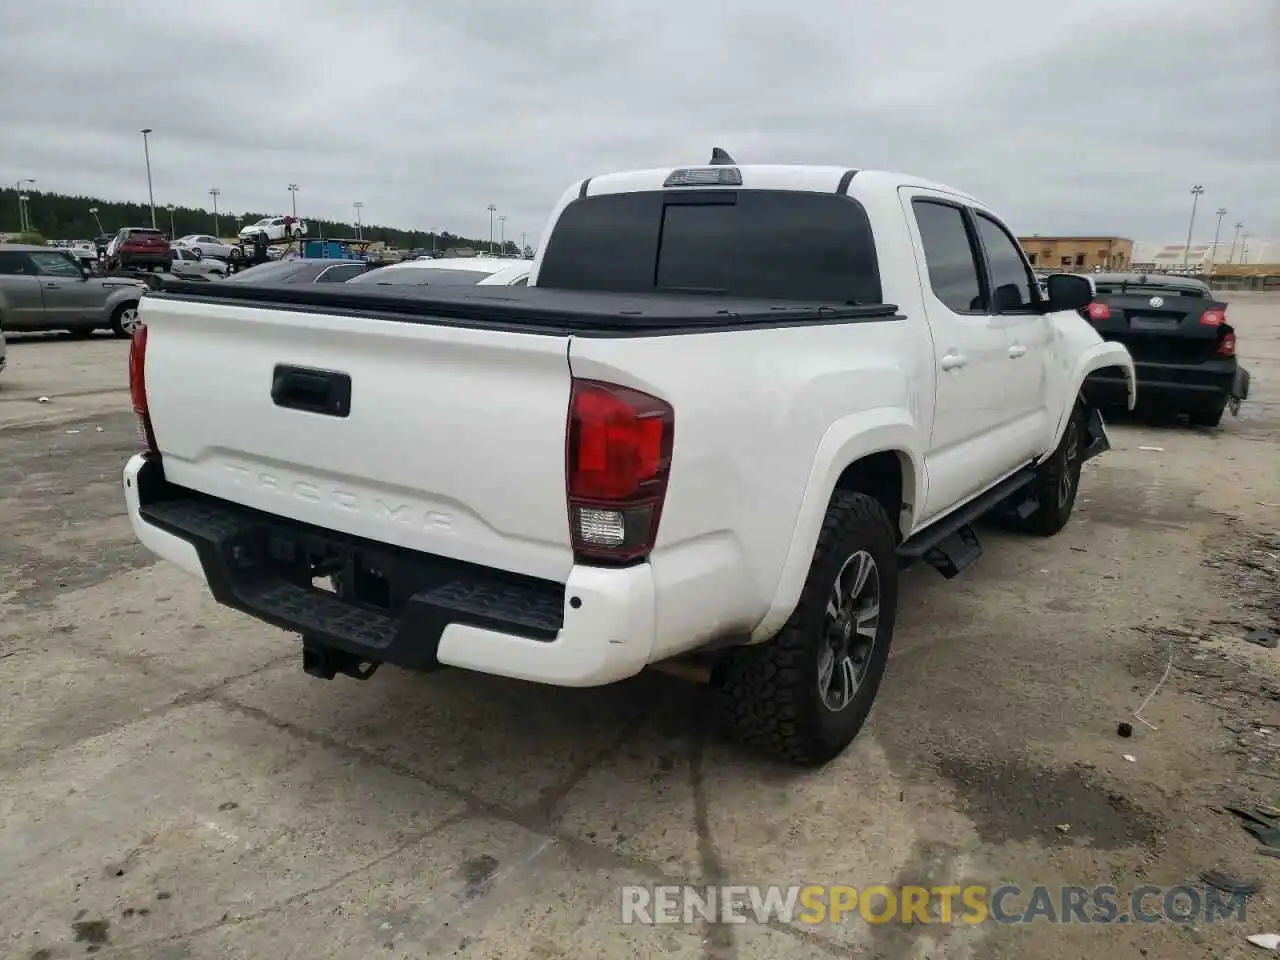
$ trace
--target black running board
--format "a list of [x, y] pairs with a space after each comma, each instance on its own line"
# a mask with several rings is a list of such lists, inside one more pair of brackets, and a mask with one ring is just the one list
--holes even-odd
[[1020, 493], [1032, 493], [1027, 489], [1037, 476], [1033, 468], [1027, 467], [1014, 474], [959, 509], [916, 533], [901, 544], [896, 551], [899, 568], [905, 568], [923, 559], [950, 580], [981, 557], [981, 545], [971, 524], [984, 515], [1012, 500]]

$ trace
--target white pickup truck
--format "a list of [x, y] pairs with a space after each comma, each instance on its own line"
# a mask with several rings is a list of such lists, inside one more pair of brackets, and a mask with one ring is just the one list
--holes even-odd
[[563, 686], [617, 682], [659, 662], [700, 663], [742, 737], [800, 764], [821, 764], [842, 751], [864, 723], [885, 669], [898, 601], [899, 569], [921, 558], [952, 577], [981, 552], [970, 522], [993, 510], [1032, 534], [1053, 535], [1069, 520], [1083, 461], [1109, 446], [1101, 419], [1083, 391], [1088, 372], [1120, 367], [1135, 399], [1133, 365], [1125, 347], [1104, 341], [1081, 315], [1093, 292], [1087, 277], [1051, 276], [1046, 298], [1010, 230], [975, 198], [913, 176], [815, 166], [737, 166], [719, 151], [711, 165], [612, 174], [575, 183], [554, 210], [526, 289], [172, 284], [144, 299], [130, 361], [132, 395], [147, 447], [125, 467], [124, 491], [135, 534], [155, 553], [206, 579], [216, 600], [302, 636], [304, 669], [318, 676], [367, 676], [382, 662], [425, 671], [445, 665]]

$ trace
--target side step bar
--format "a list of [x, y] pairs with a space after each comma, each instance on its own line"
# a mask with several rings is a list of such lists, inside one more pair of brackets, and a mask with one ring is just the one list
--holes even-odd
[[[961, 508], [915, 534], [900, 545], [896, 551], [899, 569], [905, 568], [923, 559], [950, 580], [981, 557], [981, 545], [971, 523], [1022, 492], [1031, 493], [1028, 488], [1036, 476], [1034, 469], [1028, 467], [1014, 474]], [[1013, 508], [1021, 513], [1025, 509], [1029, 515], [1037, 506], [1031, 497], [1023, 497]]]

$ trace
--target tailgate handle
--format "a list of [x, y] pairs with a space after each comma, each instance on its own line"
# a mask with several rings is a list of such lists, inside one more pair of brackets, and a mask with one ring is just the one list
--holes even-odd
[[274, 369], [271, 396], [276, 406], [302, 411], [343, 418], [349, 416], [351, 400], [351, 378], [347, 373], [283, 365], [276, 365]]

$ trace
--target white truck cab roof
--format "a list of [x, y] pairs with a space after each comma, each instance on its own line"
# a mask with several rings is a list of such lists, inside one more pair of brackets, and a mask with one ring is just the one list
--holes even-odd
[[[720, 165], [694, 164], [689, 166], [656, 168], [607, 174], [586, 180], [575, 196], [581, 196], [666, 189], [672, 186], [707, 188], [727, 187], [741, 189], [806, 191], [811, 192], [851, 192], [855, 181], [859, 192], [895, 192], [902, 187], [911, 187], [951, 194], [977, 203], [970, 195], [945, 185], [908, 174], [876, 170], [860, 170], [844, 166], [786, 165]], [[718, 171], [736, 171], [739, 177], [727, 176], [719, 182], [700, 182]], [[670, 182], [681, 173], [687, 173], [687, 183]]]

